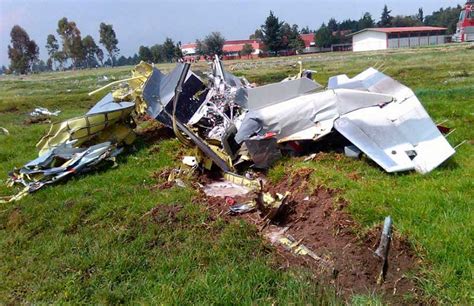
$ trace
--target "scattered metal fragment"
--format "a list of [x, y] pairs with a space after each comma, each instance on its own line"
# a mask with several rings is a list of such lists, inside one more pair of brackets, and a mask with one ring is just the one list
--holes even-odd
[[109, 142], [105, 142], [86, 148], [74, 148], [67, 144], [63, 144], [55, 148], [50, 149], [36, 159], [28, 163], [19, 169], [16, 169], [9, 174], [9, 178], [8, 185], [20, 184], [26, 187], [20, 193], [15, 196], [11, 197], [0, 198], [0, 202], [10, 202], [21, 198], [28, 193], [34, 192], [46, 185], [55, 183], [68, 177], [74, 175], [87, 172], [91, 170], [104, 160], [109, 160], [114, 161], [115, 156], [122, 152], [122, 149], [118, 149], [116, 146]]
[[388, 268], [388, 256], [390, 248], [391, 238], [392, 240], [392, 220], [390, 216], [385, 218], [384, 223], [383, 229], [381, 235], [379, 246], [374, 254], [382, 260], [381, 270], [377, 279], [377, 284], [381, 285], [384, 282]]
[[296, 255], [304, 256], [308, 256], [318, 262], [320, 266], [329, 271], [334, 275], [337, 275], [337, 272], [334, 267], [334, 264], [327, 260], [319, 256], [303, 244], [302, 245], [302, 240], [297, 241], [290, 235], [285, 234], [289, 227], [285, 227], [283, 228], [277, 228], [273, 230], [266, 234], [266, 236], [270, 241], [274, 245], [278, 244], [283, 246], [287, 250], [291, 252]]
[[353, 145], [349, 145], [351, 146], [345, 146], [344, 149], [344, 154], [349, 157], [354, 158], [359, 158], [362, 152], [355, 146]]
[[248, 201], [250, 202], [234, 204], [230, 207], [229, 212], [232, 214], [242, 214], [250, 212], [255, 210], [256, 209], [256, 205], [254, 201]]
[[41, 107], [37, 107], [32, 112], [31, 111], [29, 115], [33, 117], [42, 116], [57, 116], [62, 112], [59, 110], [57, 110], [53, 112], [50, 111], [46, 108]]
[[0, 132], [1, 130], [3, 134], [8, 136], [9, 135], [10, 135], [9, 131], [5, 128], [4, 127], [0, 127]]
[[196, 167], [198, 165], [198, 161], [197, 161], [196, 157], [192, 156], [184, 156], [182, 160], [183, 164], [184, 164], [191, 167]]
[[259, 192], [257, 199], [257, 206], [261, 212], [265, 215], [265, 218], [272, 220], [277, 217], [280, 212], [282, 211], [288, 200], [291, 194], [288, 190], [284, 195], [278, 193], [274, 196], [268, 192]]
[[230, 197], [243, 196], [248, 194], [251, 190], [249, 188], [227, 181], [218, 181], [220, 182], [215, 182], [208, 184], [204, 186], [203, 191], [207, 196], [214, 197], [223, 197], [221, 198]]
[[182, 179], [178, 178], [174, 180], [176, 181], [175, 182], [176, 186], [180, 187], [181, 188], [186, 188], [187, 186]]

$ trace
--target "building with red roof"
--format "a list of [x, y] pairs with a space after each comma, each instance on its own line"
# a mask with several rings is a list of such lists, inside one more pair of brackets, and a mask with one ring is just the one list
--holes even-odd
[[240, 57], [242, 49], [243, 49], [244, 45], [248, 44], [252, 46], [253, 50], [254, 50], [250, 56], [251, 57], [258, 57], [260, 53], [262, 53], [263, 46], [263, 42], [261, 40], [257, 39], [248, 39], [246, 40], [232, 40], [226, 41], [223, 47], [223, 51], [225, 56], [225, 58], [233, 58]]
[[[249, 57], [257, 57], [261, 52], [262, 54], [263, 44], [260, 40], [256, 39], [249, 39], [247, 40], [229, 40], [225, 42], [223, 48], [224, 56], [226, 59], [239, 57], [243, 48], [245, 44], [251, 45], [254, 51], [252, 53]], [[196, 43], [181, 44], [181, 51], [185, 57], [196, 56]]]
[[315, 42], [314, 37], [315, 34], [314, 33], [310, 33], [308, 34], [300, 34], [301, 39], [303, 40], [305, 45], [305, 49], [304, 52], [307, 53], [314, 52], [318, 51], [318, 49]]
[[442, 44], [446, 43], [446, 28], [425, 26], [421, 26], [417, 27], [403, 27], [381, 28], [367, 28], [349, 35], [347, 36], [352, 36], [353, 51], [368, 51], [390, 49], [416, 47], [421, 46]]

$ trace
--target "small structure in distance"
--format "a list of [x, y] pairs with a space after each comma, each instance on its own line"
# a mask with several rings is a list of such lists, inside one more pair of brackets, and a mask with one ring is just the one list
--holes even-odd
[[447, 42], [446, 32], [447, 28], [440, 27], [421, 26], [417, 27], [403, 27], [381, 28], [367, 28], [349, 35], [352, 36], [353, 48], [353, 52], [364, 51], [369, 51], [391, 49], [416, 47], [423, 46], [443, 44]]

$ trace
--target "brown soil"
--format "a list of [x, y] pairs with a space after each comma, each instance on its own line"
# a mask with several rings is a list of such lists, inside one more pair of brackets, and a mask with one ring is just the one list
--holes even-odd
[[137, 135], [147, 144], [154, 144], [159, 142], [165, 139], [169, 139], [175, 137], [172, 130], [163, 126], [163, 125], [159, 123], [155, 120], [151, 120], [149, 126], [145, 128], [141, 128], [137, 129]]
[[152, 185], [150, 189], [157, 190], [163, 190], [168, 189], [174, 186], [176, 184], [173, 182], [169, 182], [168, 179], [169, 176], [173, 170], [173, 169], [169, 168], [165, 168], [165, 169], [155, 172], [151, 174], [151, 178], [155, 180], [156, 184]]
[[181, 211], [182, 207], [181, 205], [159, 205], [147, 212], [144, 216], [149, 215], [156, 223], [163, 224], [171, 224], [177, 222], [178, 220], [177, 214]]
[[23, 123], [26, 125], [38, 124], [40, 123], [47, 124], [51, 123], [51, 119], [47, 116], [32, 116], [34, 117], [29, 117], [26, 119], [25, 119]]
[[[304, 266], [309, 268], [326, 283], [333, 285], [340, 296], [347, 299], [354, 294], [367, 294], [376, 293], [384, 296], [384, 301], [395, 304], [407, 303], [403, 296], [410, 295], [410, 302], [416, 302], [418, 298], [418, 292], [413, 281], [406, 276], [408, 272], [415, 270], [416, 260], [407, 242], [395, 235], [390, 248], [389, 259], [389, 266], [385, 281], [382, 285], [377, 285], [377, 280], [381, 267], [381, 261], [375, 257], [374, 252], [378, 245], [382, 224], [360, 237], [355, 232], [363, 232], [345, 210], [347, 203], [336, 199], [338, 191], [319, 186], [313, 190], [309, 188], [308, 181], [312, 169], [301, 169], [293, 175], [287, 177], [279, 183], [275, 185], [266, 184], [265, 191], [275, 194], [290, 191], [291, 195], [287, 204], [270, 226], [258, 211], [240, 216], [249, 222], [257, 225], [265, 236], [272, 232], [280, 230], [285, 227], [290, 227], [285, 234], [290, 235], [331, 264], [334, 270], [323, 269], [320, 263], [307, 256], [298, 256], [277, 245], [281, 265], [286, 267], [293, 266]], [[222, 217], [226, 220], [236, 217], [227, 214], [229, 207], [222, 198], [207, 198], [208, 209], [215, 218]], [[248, 197], [235, 199], [237, 203], [248, 200]]]

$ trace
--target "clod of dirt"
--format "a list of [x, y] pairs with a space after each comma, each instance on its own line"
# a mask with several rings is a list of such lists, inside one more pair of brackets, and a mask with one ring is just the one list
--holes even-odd
[[51, 119], [47, 116], [32, 116], [34, 117], [30, 117], [24, 120], [24, 124], [27, 125], [38, 124], [40, 123], [47, 124], [51, 123]]

